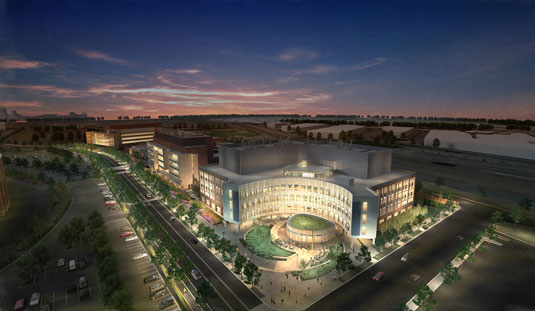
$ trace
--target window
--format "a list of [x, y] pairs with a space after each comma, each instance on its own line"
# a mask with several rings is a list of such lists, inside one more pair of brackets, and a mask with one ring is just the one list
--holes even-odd
[[363, 210], [363, 212], [367, 212], [368, 204], [368, 202], [363, 202], [362, 212]]
[[367, 216], [368, 215], [364, 214], [362, 216], [362, 223], [365, 224], [366, 224], [367, 220]]
[[361, 235], [366, 235], [366, 226], [363, 226], [361, 231]]

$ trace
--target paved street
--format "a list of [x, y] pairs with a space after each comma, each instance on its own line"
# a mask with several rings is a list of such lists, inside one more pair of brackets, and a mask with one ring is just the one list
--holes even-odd
[[474, 256], [475, 262], [466, 261], [459, 273], [462, 279], [449, 286], [443, 285], [434, 293], [434, 298], [437, 302], [434, 310], [438, 311], [461, 310], [535, 310], [535, 247], [526, 244], [513, 239], [509, 241], [498, 240], [503, 246], [484, 243], [485, 251], [478, 250]]
[[[195, 245], [189, 242], [196, 237], [178, 221], [171, 223], [168, 220], [171, 214], [158, 200], [149, 200], [149, 211], [159, 220], [161, 224], [199, 269], [204, 278], [208, 279], [218, 293], [225, 305], [220, 306], [221, 309], [236, 310], [249, 310], [263, 303], [262, 301], [247, 288], [232, 272], [227, 269], [221, 261], [217, 258], [201, 243]], [[120, 175], [134, 191], [139, 192], [144, 199], [149, 192], [128, 173]], [[118, 163], [108, 158], [114, 165], [118, 165]]]
[[[426, 232], [416, 239], [400, 248], [365, 272], [350, 281], [309, 308], [309, 310], [393, 310], [401, 303], [405, 303], [416, 293], [416, 289], [419, 283], [412, 282], [408, 277], [415, 272], [421, 276], [421, 281], [427, 283], [437, 274], [439, 269], [445, 262], [454, 258], [457, 248], [462, 243], [454, 239], [459, 234], [469, 239], [474, 235], [480, 233], [486, 225], [492, 211], [484, 207], [476, 206], [469, 202], [461, 202], [463, 209], [453, 215]], [[379, 271], [385, 272], [385, 278], [378, 283], [371, 278]], [[401, 256], [407, 252], [411, 253], [410, 259], [404, 263], [400, 261]]]

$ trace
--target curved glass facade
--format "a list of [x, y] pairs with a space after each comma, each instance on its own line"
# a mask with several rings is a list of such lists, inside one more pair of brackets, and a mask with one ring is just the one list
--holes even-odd
[[319, 216], [327, 219], [339, 225], [346, 230], [350, 231], [352, 213], [353, 197], [352, 193], [343, 187], [336, 184], [321, 180], [299, 177], [282, 177], [256, 181], [244, 184], [239, 186], [240, 204], [239, 203], [240, 215], [240, 222], [252, 220], [256, 218], [280, 214], [290, 214], [305, 213]]

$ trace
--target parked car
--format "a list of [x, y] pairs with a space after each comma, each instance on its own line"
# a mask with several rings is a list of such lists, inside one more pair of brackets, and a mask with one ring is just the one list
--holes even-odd
[[39, 292], [36, 292], [32, 294], [30, 299], [29, 306], [32, 307], [39, 305], [41, 297], [41, 296]]
[[81, 276], [79, 280], [78, 287], [81, 289], [83, 289], [88, 287], [88, 283], [85, 277], [86, 276], [82, 276], [82, 278]]
[[132, 257], [134, 261], [135, 260], [138, 260], [144, 258], [148, 256], [147, 253], [140, 253], [138, 254], [137, 254]]
[[98, 186], [106, 186], [108, 185], [104, 182], [102, 183], [98, 183]]
[[105, 202], [108, 206], [117, 204], [118, 203], [114, 200], [109, 200]]
[[411, 281], [416, 282], [421, 278], [420, 275], [416, 274], [411, 274], [410, 277], [409, 277]]
[[384, 278], [384, 274], [383, 272], [379, 272], [373, 277], [373, 281], [374, 280], [378, 282]]
[[168, 293], [167, 289], [163, 288], [161, 289], [156, 291], [149, 294], [149, 298], [150, 300], [154, 300], [165, 296], [169, 294]]
[[160, 310], [164, 309], [174, 304], [174, 299], [170, 296], [160, 302], [159, 307]]
[[41, 307], [40, 311], [51, 311], [52, 309], [52, 308], [50, 303], [44, 303], [46, 304], [42, 304]]
[[59, 260], [58, 258], [57, 267], [59, 268], [64, 266], [65, 264], [65, 260], [64, 258], [60, 258]]
[[192, 242], [190, 243], [197, 244], [198, 244], [198, 240], [196, 238], [192, 238], [190, 241]]
[[171, 221], [173, 221], [177, 219], [173, 216], [170, 216], [169, 219]]
[[120, 228], [120, 230], [121, 232], [132, 231], [132, 230], [131, 226], [124, 226]]
[[80, 290], [80, 300], [84, 300], [88, 298], [89, 296], [89, 291], [86, 287], [85, 289]]
[[126, 237], [134, 234], [134, 232], [132, 231], [126, 231], [120, 234], [121, 237]]
[[77, 266], [76, 265], [76, 261], [77, 260], [73, 259], [69, 261], [69, 271], [73, 271], [76, 270]]
[[16, 311], [23, 310], [25, 305], [25, 299], [20, 299], [16, 301], [15, 305], [13, 310]]
[[410, 257], [410, 253], [406, 253], [401, 257], [401, 261], [404, 262], [406, 262], [409, 258]]
[[463, 241], [464, 239], [465, 238], [461, 235], [457, 235], [456, 238], [457, 241]]
[[152, 293], [153, 293], [163, 288], [164, 288], [164, 284], [161, 282], [159, 282], [149, 286], [149, 292]]
[[130, 236], [125, 238], [125, 242], [128, 242], [133, 241], [138, 239], [138, 237], [134, 235], [132, 236]]
[[147, 193], [146, 196], [149, 200], [150, 199], [152, 198], [152, 195], [149, 193]]
[[191, 272], [192, 277], [196, 280], [200, 279], [202, 277], [198, 270], [197, 269], [193, 269]]
[[87, 265], [86, 260], [84, 259], [79, 259], [78, 264], [78, 268], [81, 269], [85, 268]]
[[154, 282], [155, 281], [160, 280], [160, 278], [157, 274], [153, 274], [153, 275], [148, 276], [144, 278], [144, 282], [145, 284]]

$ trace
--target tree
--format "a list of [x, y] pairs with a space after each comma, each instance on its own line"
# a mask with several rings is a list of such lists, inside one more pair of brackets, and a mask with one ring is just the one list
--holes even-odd
[[33, 247], [31, 251], [31, 255], [36, 258], [40, 266], [41, 267], [45, 266], [47, 262], [50, 258], [51, 257], [50, 250], [45, 246], [40, 244]]
[[119, 267], [118, 262], [116, 256], [107, 256], [102, 259], [98, 265], [98, 275], [100, 279], [105, 279], [107, 275], [110, 275], [118, 271]]
[[484, 232], [484, 235], [488, 238], [492, 240], [496, 240], [497, 238], [497, 234], [495, 225], [491, 225], [487, 226]]
[[393, 245], [394, 244], [397, 242], [398, 234], [397, 230], [395, 228], [391, 227], [390, 227], [386, 230], [385, 235], [386, 241]]
[[197, 289], [197, 293], [204, 299], [215, 298], [217, 297], [217, 294], [208, 281], [204, 280], [202, 282]]
[[409, 310], [408, 306], [404, 303], [400, 303], [396, 309], [394, 310], [397, 311], [409, 311]]
[[308, 264], [307, 264], [306, 260], [302, 259], [299, 264], [299, 268], [302, 270], [305, 270]]
[[513, 210], [509, 215], [514, 222], [514, 227], [524, 219], [524, 210], [521, 209], [521, 208], [517, 208]]
[[333, 139], [333, 133], [329, 133], [328, 135], [328, 139], [331, 140]]
[[102, 216], [99, 212], [94, 210], [88, 216], [88, 224], [90, 229], [95, 229], [103, 226], [104, 225], [104, 221]]
[[451, 262], [446, 262], [440, 269], [439, 271], [441, 276], [443, 277], [444, 281], [445, 284], [448, 285], [452, 284], [454, 281], [462, 279], [458, 273], [458, 268], [452, 266]]
[[236, 274], [242, 274], [245, 263], [246, 265], [247, 259], [247, 258], [240, 253], [238, 253], [234, 261], [234, 270]]
[[504, 223], [505, 221], [501, 211], [494, 211], [491, 216], [490, 221], [492, 223]]
[[288, 125], [286, 129], [288, 130], [286, 131], [291, 131], [292, 129], [291, 125]]
[[308, 134], [308, 138], [311, 139], [313, 139], [313, 133], [311, 130]]
[[256, 285], [259, 283], [261, 274], [257, 265], [250, 261], [247, 261], [246, 265], [244, 266], [243, 273], [245, 277], [245, 283], [248, 284]]
[[356, 255], [356, 259], [362, 262], [370, 262], [371, 260], [371, 254], [369, 251], [368, 247], [364, 245], [362, 245], [361, 244], [359, 253]]
[[400, 233], [405, 235], [407, 233], [411, 230], [412, 227], [410, 223], [408, 222], [405, 223], [401, 226], [399, 232], [400, 230]]
[[518, 204], [519, 206], [527, 211], [533, 206], [532, 204], [532, 200], [526, 197], [525, 197], [521, 199]]
[[432, 298], [433, 292], [428, 286], [423, 283], [417, 288], [416, 298], [414, 299], [414, 303], [420, 307], [422, 307], [424, 311], [429, 311], [433, 309], [433, 305], [437, 304], [436, 303], [436, 301]]
[[336, 260], [336, 264], [335, 269], [336, 267], [337, 272], [342, 273], [348, 271], [346, 270], [351, 270], [355, 269], [355, 268], [349, 255], [349, 253], [343, 252], [337, 256]]
[[78, 238], [77, 230], [70, 224], [65, 224], [59, 229], [58, 234], [58, 241], [63, 244], [67, 247], [74, 244], [74, 243]]
[[197, 217], [196, 219], [198, 209], [194, 208], [194, 205], [192, 205], [187, 212], [186, 217], [186, 221], [190, 224], [188, 225], [193, 226], [193, 224], [197, 223]]
[[74, 217], [70, 222], [71, 226], [76, 230], [77, 234], [77, 236], [81, 235], [85, 230], [85, 224], [82, 218], [78, 217]]
[[16, 269], [20, 278], [25, 281], [28, 282], [32, 281], [34, 276], [41, 271], [41, 267], [37, 258], [30, 254], [26, 254], [19, 259], [16, 263]]
[[438, 187], [445, 185], [445, 182], [443, 178], [439, 176], [435, 179], [435, 183], [437, 186]]
[[378, 234], [375, 239], [375, 243], [374, 243], [376, 247], [380, 250], [384, 248], [386, 243], [386, 242], [385, 238], [381, 235]]
[[37, 169], [41, 167], [42, 163], [42, 162], [39, 158], [35, 157], [32, 160], [32, 167], [37, 168]]
[[123, 289], [123, 284], [122, 280], [117, 272], [114, 272], [114, 273], [107, 275], [105, 279], [104, 286], [103, 291], [102, 289], [103, 300], [104, 304], [109, 305], [110, 305], [111, 301], [111, 298], [114, 293], [114, 292], [119, 291], [122, 287]]
[[439, 139], [438, 138], [434, 138], [432, 143], [433, 147], [438, 148], [440, 145], [441, 144]]
[[463, 243], [458, 249], [455, 257], [463, 261], [467, 258], [466, 257], [470, 255], [471, 253], [470, 245], [466, 243]]
[[121, 288], [121, 289], [114, 291], [110, 298], [108, 302], [110, 306], [114, 308], [119, 311], [130, 311], [134, 310], [133, 305], [133, 296], [129, 289], [125, 287]]
[[316, 139], [320, 140], [322, 137], [321, 132], [318, 131], [316, 134]]

